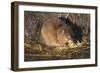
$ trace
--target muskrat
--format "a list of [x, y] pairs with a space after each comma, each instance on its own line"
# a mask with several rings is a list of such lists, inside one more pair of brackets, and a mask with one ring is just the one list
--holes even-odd
[[69, 26], [63, 21], [60, 19], [56, 17], [52, 17], [52, 18], [47, 19], [43, 24], [41, 28], [41, 33], [42, 39], [45, 45], [50, 46], [65, 46], [67, 44], [73, 44], [74, 43], [74, 39], [73, 36], [74, 36], [73, 32]]

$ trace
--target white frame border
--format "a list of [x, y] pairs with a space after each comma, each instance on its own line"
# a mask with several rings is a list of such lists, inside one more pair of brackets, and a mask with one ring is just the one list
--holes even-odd
[[[96, 23], [95, 16], [95, 10], [93, 9], [77, 8], [73, 8], [65, 7], [67, 8], [60, 7], [40, 6], [31, 5], [33, 6], [29, 5], [31, 6], [25, 5], [20, 5], [18, 6], [19, 10], [18, 14], [19, 18], [18, 17], [19, 21], [19, 24], [18, 22], [19, 26], [19, 31], [18, 29], [19, 33], [19, 39], [18, 46], [19, 44], [18, 49], [19, 47], [18, 54], [18, 58], [19, 68], [31, 68], [40, 67], [44, 67], [59, 66], [63, 66], [67, 65], [69, 66], [74, 65], [78, 65], [91, 64], [95, 64], [95, 45], [97, 45], [93, 42], [95, 42], [95, 31], [96, 33], [94, 26], [95, 28], [95, 21]], [[38, 61], [28, 62], [24, 62], [24, 11], [39, 11], [43, 12], [41, 11], [45, 12], [43, 11], [48, 12], [61, 12], [76, 13], [82, 13], [89, 14], [91, 15], [90, 22], [91, 27], [90, 25], [90, 27], [92, 32], [90, 34], [91, 42], [89, 43], [93, 45], [90, 46], [91, 48], [90, 52], [91, 51], [90, 57], [92, 58], [88, 59], [78, 59], [74, 60], [76, 59], [72, 60], [60, 60], [44, 61]]]

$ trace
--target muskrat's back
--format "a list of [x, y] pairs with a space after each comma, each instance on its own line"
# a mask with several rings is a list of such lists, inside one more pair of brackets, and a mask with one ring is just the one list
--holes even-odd
[[41, 33], [42, 39], [45, 45], [50, 46], [62, 46], [66, 44], [64, 43], [68, 43], [69, 40], [73, 41], [73, 38], [71, 37], [72, 35], [72, 31], [70, 27], [66, 25], [63, 21], [56, 17], [52, 17], [54, 18], [47, 19], [43, 24], [41, 29]]

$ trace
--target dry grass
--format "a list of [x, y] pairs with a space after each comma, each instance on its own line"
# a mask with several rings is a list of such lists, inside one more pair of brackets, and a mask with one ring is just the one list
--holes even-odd
[[45, 60], [54, 60], [69, 59], [80, 59], [89, 58], [90, 56], [90, 49], [89, 44], [84, 42], [85, 43], [76, 44], [80, 46], [72, 45], [74, 46], [70, 46], [66, 45], [66, 47], [61, 48], [63, 47], [47, 47], [42, 45], [38, 43], [33, 42], [30, 44], [25, 44], [25, 61], [30, 61]]

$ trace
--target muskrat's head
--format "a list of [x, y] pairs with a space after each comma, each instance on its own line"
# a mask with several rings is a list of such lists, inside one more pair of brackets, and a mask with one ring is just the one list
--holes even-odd
[[74, 44], [74, 37], [73, 39], [74, 36], [73, 31], [72, 33], [71, 28], [67, 27], [60, 27], [58, 30], [58, 39], [61, 43], [62, 44]]

